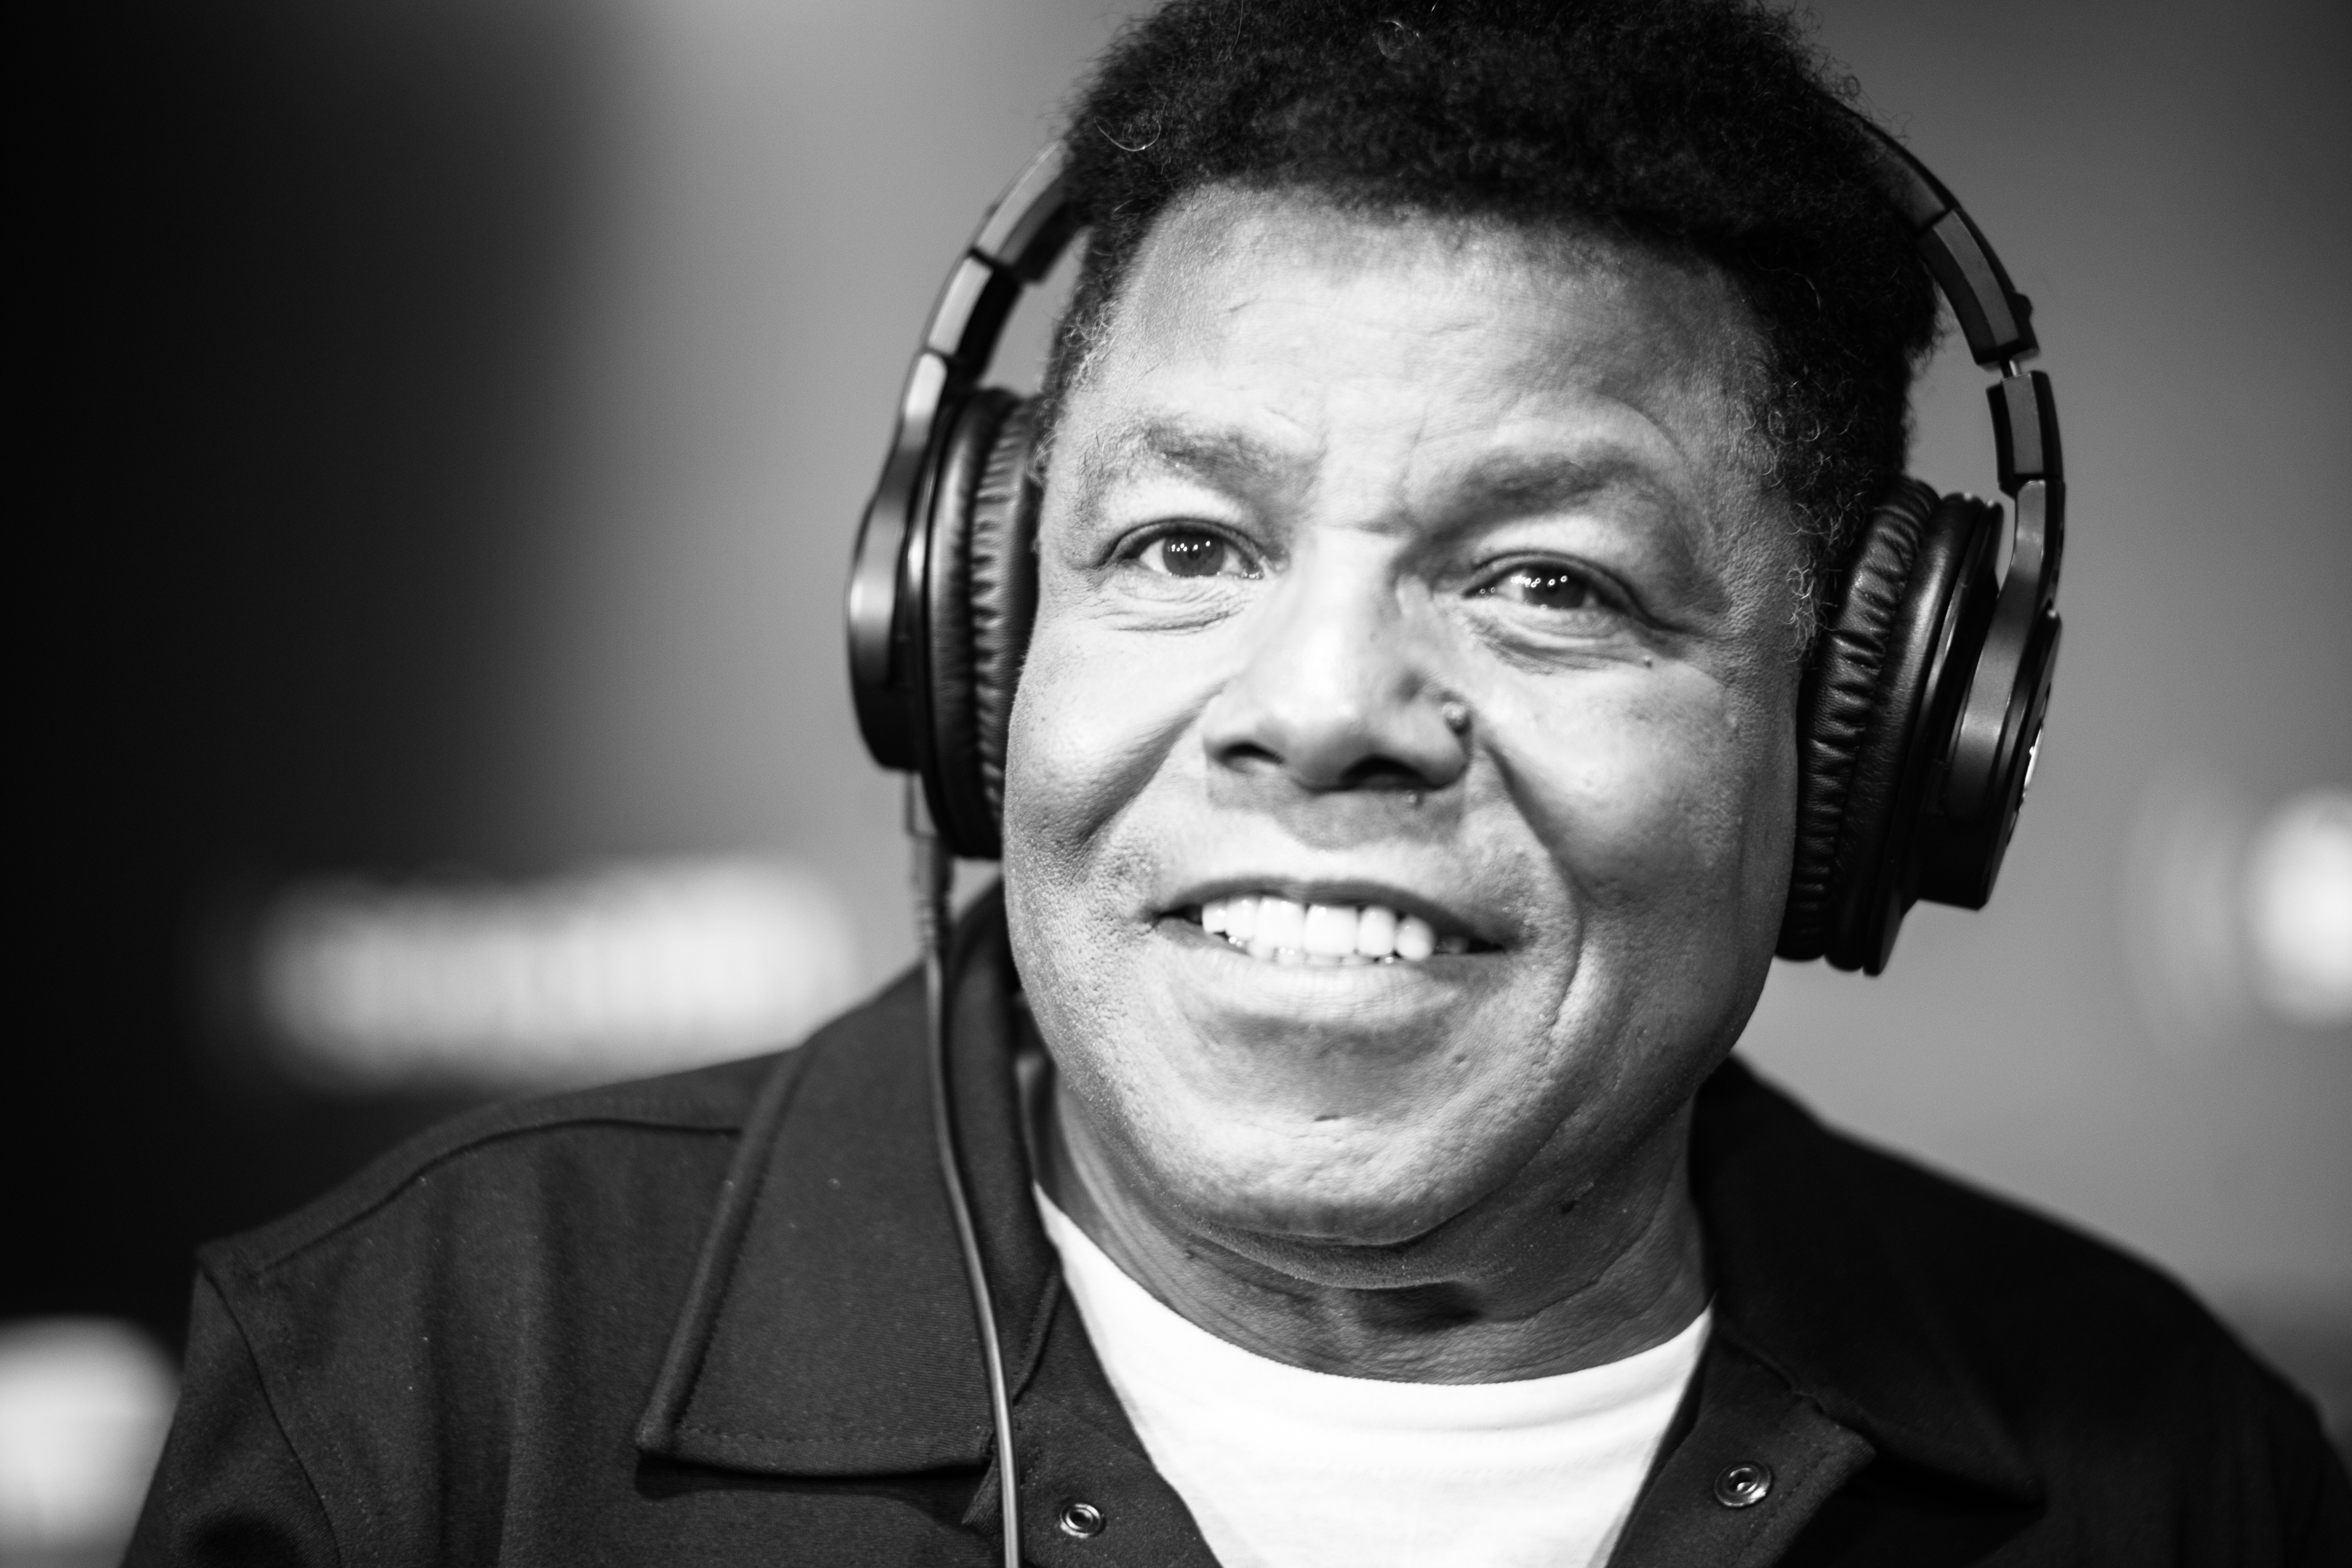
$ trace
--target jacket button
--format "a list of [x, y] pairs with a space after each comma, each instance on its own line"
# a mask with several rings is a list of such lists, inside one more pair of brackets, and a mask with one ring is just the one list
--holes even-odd
[[1726, 1468], [1716, 1479], [1713, 1490], [1716, 1500], [1725, 1508], [1744, 1509], [1763, 1500], [1770, 1489], [1773, 1479], [1770, 1468], [1758, 1461], [1743, 1461]]
[[1085, 1540], [1098, 1534], [1104, 1527], [1105, 1521], [1102, 1512], [1093, 1505], [1080, 1500], [1065, 1504], [1058, 1513], [1057, 1523], [1064, 1533], [1075, 1539]]

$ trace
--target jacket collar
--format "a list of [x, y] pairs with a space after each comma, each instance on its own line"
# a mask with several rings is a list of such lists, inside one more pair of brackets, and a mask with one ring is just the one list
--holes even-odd
[[[911, 975], [780, 1059], [751, 1113], [637, 1438], [645, 1454], [762, 1473], [842, 1478], [984, 1466], [992, 1443], [979, 1345], [930, 1137], [920, 982]], [[1829, 1134], [1792, 1102], [1731, 1061], [1698, 1094], [1691, 1168], [1715, 1289], [1717, 1330], [1882, 1454], [2019, 1501], [2039, 1490], [2018, 1446], [1940, 1324], [1936, 1300], [1903, 1262], [1916, 1237], [1897, 1245], [1863, 1191], [1890, 1165]], [[1034, 1372], [1058, 1291], [1058, 1268], [1032, 1202], [1013, 1076], [1017, 1004], [1000, 898], [989, 894], [960, 923], [954, 952], [952, 1107], [1016, 1395]]]

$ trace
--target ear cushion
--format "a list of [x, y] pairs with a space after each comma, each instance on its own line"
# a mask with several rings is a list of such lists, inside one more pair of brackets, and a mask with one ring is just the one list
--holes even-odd
[[997, 858], [1005, 737], [1013, 693], [1034, 612], [1036, 487], [1027, 469], [1035, 421], [1034, 409], [1008, 392], [992, 388], [976, 392], [959, 410], [942, 447], [930, 495], [923, 585], [926, 611], [922, 773], [934, 819], [955, 855], [972, 858]]
[[1036, 600], [1036, 525], [1042, 492], [1031, 465], [1039, 410], [1034, 399], [1014, 405], [999, 427], [972, 499], [969, 587], [972, 720], [979, 781], [992, 824], [1001, 824], [1006, 744], [1013, 697], [1034, 616]]
[[973, 718], [975, 679], [971, 624], [971, 528], [975, 499], [1003, 421], [1016, 401], [1008, 394], [984, 388], [961, 403], [940, 445], [928, 499], [919, 571], [924, 612], [923, 658], [915, 699], [921, 716], [919, 769], [937, 828], [956, 856], [988, 858], [996, 853], [994, 826], [982, 787]]
[[1902, 771], [1899, 757], [1890, 768], [1878, 757], [1867, 770], [1856, 767], [1869, 742], [1910, 726], [1881, 723], [1881, 686], [1891, 642], [1910, 585], [1923, 532], [1939, 500], [1934, 489], [1905, 477], [1874, 512], [1865, 527], [1800, 702], [1798, 824], [1792, 869], [1778, 951], [1782, 957], [1809, 961], [1826, 952], [1838, 907], [1853, 889], [1841, 885], [1841, 847], [1852, 839], [1850, 829], [1885, 811]]

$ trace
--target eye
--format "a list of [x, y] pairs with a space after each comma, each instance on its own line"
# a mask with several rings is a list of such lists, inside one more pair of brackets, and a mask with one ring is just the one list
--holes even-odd
[[1609, 607], [1609, 602], [1590, 575], [1555, 563], [1532, 563], [1510, 567], [1478, 591], [1481, 595], [1508, 599], [1540, 609], [1566, 612]]
[[1135, 559], [1148, 570], [1174, 578], [1245, 577], [1257, 575], [1255, 567], [1234, 542], [1217, 532], [1197, 528], [1174, 528], [1153, 536], [1137, 552]]

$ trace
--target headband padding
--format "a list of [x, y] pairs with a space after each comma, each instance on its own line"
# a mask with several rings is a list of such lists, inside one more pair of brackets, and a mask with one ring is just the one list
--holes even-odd
[[1880, 683], [1891, 638], [1909, 586], [1923, 531], [1939, 500], [1932, 489], [1907, 477], [1898, 481], [1866, 525], [1800, 705], [1798, 823], [1792, 870], [1778, 952], [1783, 957], [1805, 961], [1822, 956], [1830, 938], [1832, 917], [1851, 879], [1850, 855], [1841, 854], [1864, 817], [1885, 807], [1893, 785], [1881, 780], [1879, 768], [1858, 779], [1856, 764], [1868, 741], [1885, 736]]

